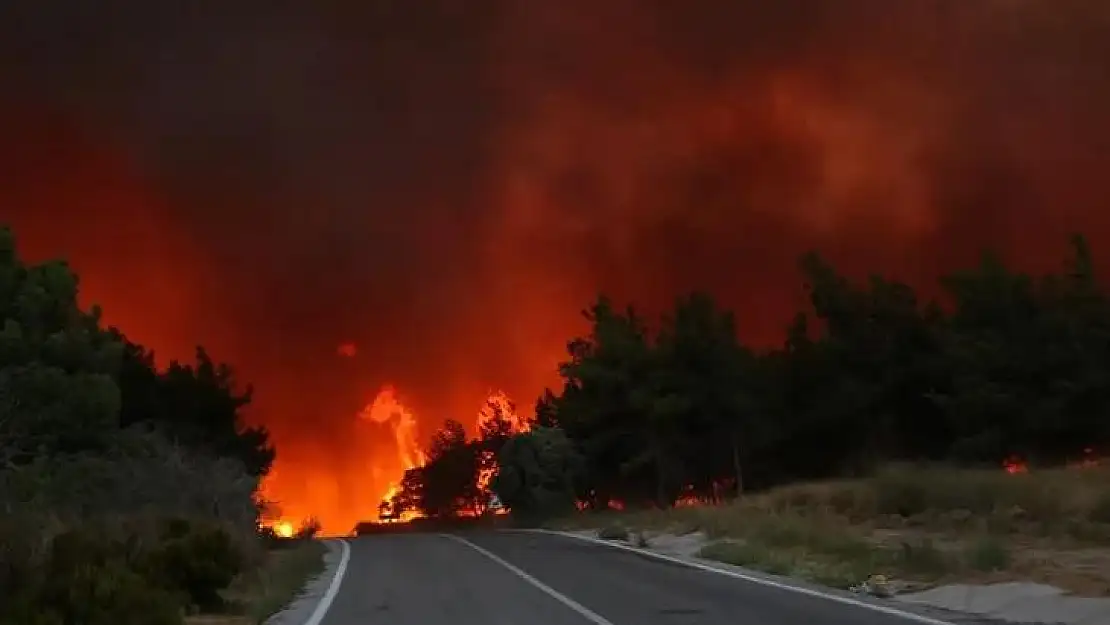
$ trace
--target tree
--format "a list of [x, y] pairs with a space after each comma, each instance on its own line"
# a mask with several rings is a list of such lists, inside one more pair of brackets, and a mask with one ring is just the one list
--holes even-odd
[[[250, 537], [258, 531], [257, 476], [244, 472], [240, 444], [255, 449], [260, 438], [226, 426], [241, 404], [228, 383], [230, 370], [201, 362], [191, 376], [157, 372], [147, 351], [126, 342], [120, 332], [103, 329], [98, 308], [86, 312], [78, 307], [78, 279], [62, 261], [26, 266], [16, 255], [11, 232], [0, 227], [0, 605], [8, 622], [46, 622], [178, 623], [188, 603], [205, 607], [241, 569], [241, 542], [231, 531]], [[188, 449], [165, 435], [172, 424], [198, 424]], [[152, 520], [177, 529], [172, 532], [152, 532]], [[174, 418], [154, 408], [172, 406]]]
[[956, 429], [953, 454], [966, 461], [991, 461], [1005, 455], [1018, 455], [1048, 463], [1060, 463], [1079, 450], [1110, 438], [1106, 415], [1110, 405], [1110, 367], [1104, 358], [1110, 347], [1110, 303], [1096, 281], [1089, 249], [1082, 237], [1076, 237], [1061, 272], [1037, 279], [1027, 274], [1011, 271], [998, 257], [987, 254], [977, 268], [945, 277], [944, 284], [955, 303], [946, 348], [953, 371], [953, 385], [949, 391], [932, 395]]
[[[644, 428], [645, 418], [643, 410], [648, 394], [654, 364], [646, 325], [632, 308], [619, 313], [603, 295], [583, 314], [593, 327], [587, 336], [574, 339], [568, 345], [569, 360], [559, 366], [565, 387], [557, 405], [557, 417], [562, 429], [578, 446], [590, 468], [589, 503], [595, 508], [605, 507], [614, 495], [654, 496], [659, 479], [670, 467], [662, 468], [667, 460], [653, 432]], [[645, 455], [646, 448], [652, 455]]]
[[434, 517], [445, 517], [457, 515], [461, 510], [468, 508], [472, 509], [481, 496], [477, 484], [477, 479], [480, 463], [480, 449], [469, 442], [464, 428], [458, 421], [447, 420], [442, 428], [433, 435], [426, 462], [421, 470], [422, 510], [426, 515]]
[[[859, 475], [896, 461], [940, 461], [995, 465], [1012, 454], [1048, 464], [1059, 464], [1083, 452], [1110, 444], [1110, 326], [1110, 299], [1094, 273], [1092, 255], [1085, 240], [1077, 236], [1061, 269], [1040, 277], [1014, 271], [988, 254], [979, 266], [942, 278], [945, 300], [923, 302], [908, 284], [879, 275], [852, 281], [815, 253], [800, 259], [811, 310], [797, 313], [780, 347], [756, 353], [738, 339], [732, 313], [719, 309], [708, 295], [695, 293], [678, 299], [653, 332], [633, 308], [619, 309], [600, 296], [585, 313], [591, 331], [568, 342], [568, 358], [560, 367], [562, 389], [546, 391], [536, 402], [535, 427], [557, 426], [581, 456], [586, 472], [576, 484], [579, 498], [593, 508], [605, 507], [612, 500], [670, 506], [679, 490], [715, 496], [724, 482], [757, 489], [795, 480]], [[514, 437], [504, 448], [498, 488], [503, 500], [528, 508], [524, 476], [538, 473], [527, 452], [529, 437]]]
[[196, 348], [195, 363], [191, 365], [173, 361], [163, 373], [154, 370], [154, 355], [141, 346], [127, 342], [119, 384], [123, 393], [122, 421], [124, 425], [143, 423], [159, 426], [168, 435], [182, 444], [202, 452], [239, 459], [251, 475], [261, 476], [267, 474], [275, 456], [266, 428], [244, 426], [242, 412], [251, 401], [252, 389], [248, 387], [240, 393], [232, 368], [226, 364], [216, 363], [202, 347]]
[[[743, 488], [743, 465], [753, 449], [759, 446], [761, 417], [755, 395], [760, 383], [753, 354], [739, 342], [733, 316], [730, 312], [718, 310], [711, 297], [703, 293], [693, 293], [678, 300], [672, 313], [664, 317], [656, 347], [658, 360], [657, 393], [652, 409], [654, 416], [652, 422], [663, 427], [659, 433], [660, 439], [670, 441], [677, 454], [690, 460], [691, 475], [681, 485], [689, 483], [702, 492], [712, 489], [721, 476], [731, 472], [738, 492]], [[674, 491], [659, 492], [660, 505], [674, 500]]]
[[528, 432], [516, 435], [507, 441], [498, 456], [500, 470], [491, 483], [491, 487], [505, 505], [516, 515], [523, 518], [536, 519], [566, 513], [573, 510], [579, 490], [578, 482], [584, 477], [585, 461], [561, 429], [539, 426]]
[[545, 388], [543, 394], [537, 399], [534, 409], [534, 414], [530, 422], [530, 426], [551, 427], [559, 427], [557, 414], [558, 408], [558, 398], [550, 388]]
[[111, 444], [113, 434], [119, 427], [120, 392], [114, 380], [121, 353], [121, 345], [99, 329], [100, 312], [97, 308], [86, 314], [77, 305], [77, 278], [63, 261], [27, 267], [16, 257], [14, 239], [9, 229], [0, 228], [0, 373], [0, 466], [25, 464], [40, 456], [104, 450]]
[[387, 508], [394, 518], [399, 518], [405, 511], [418, 511], [423, 512], [428, 509], [425, 499], [425, 479], [423, 466], [405, 470], [400, 486], [397, 491], [388, 502], [382, 502], [379, 511]]

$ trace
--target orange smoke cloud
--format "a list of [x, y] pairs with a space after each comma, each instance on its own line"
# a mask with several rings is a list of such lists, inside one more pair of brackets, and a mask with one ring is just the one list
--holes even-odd
[[[771, 3], [705, 2], [478, 0], [463, 14], [449, 2], [300, 4], [262, 9], [250, 0], [177, 14], [166, 3], [144, 3], [122, 15], [15, 0], [14, 19], [0, 21], [0, 84], [7, 96], [0, 120], [0, 220], [12, 223], [31, 257], [67, 255], [82, 275], [83, 299], [104, 303], [108, 319], [165, 357], [187, 357], [199, 341], [258, 388], [249, 418], [271, 428], [280, 455], [268, 487], [292, 519], [318, 513], [339, 529], [375, 512], [378, 502], [428, 435], [445, 417], [469, 422], [493, 386], [518, 399], [521, 414], [555, 374], [566, 340], [582, 330], [578, 310], [601, 289], [654, 310], [690, 288], [708, 289], [737, 311], [744, 338], [763, 344], [777, 341], [787, 318], [802, 305], [795, 260], [814, 247], [851, 275], [880, 270], [928, 286], [938, 273], [971, 261], [985, 244], [1000, 248], [1031, 269], [1057, 261], [1067, 233], [1081, 229], [1097, 251], [1110, 242], [1110, 221], [1102, 207], [1110, 141], [1110, 4], [1045, 0], [894, 2], [887, 0], [787, 0]], [[382, 420], [366, 395], [388, 381], [406, 393]], [[396, 425], [412, 429], [402, 444]]]

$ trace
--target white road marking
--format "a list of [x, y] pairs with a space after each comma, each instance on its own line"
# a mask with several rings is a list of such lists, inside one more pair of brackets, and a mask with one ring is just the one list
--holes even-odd
[[314, 610], [304, 625], [319, 625], [327, 613], [339, 590], [349, 564], [350, 556], [350, 544], [345, 540], [340, 539], [341, 551], [340, 560], [330, 583]]
[[912, 621], [924, 625], [954, 625], [949, 622], [905, 611], [892, 607], [868, 602], [844, 596], [804, 587], [792, 585], [736, 571], [718, 568], [702, 563], [606, 540], [576, 534], [540, 529], [508, 530], [510, 531], [541, 533], [576, 539], [617, 549], [621, 549], [661, 560], [774, 588], [790, 591], [839, 603], [863, 608]]
[[507, 569], [522, 579], [563, 604], [596, 625], [613, 625], [613, 623], [605, 618], [543, 583], [526, 572], [491, 552], [459, 536], [450, 534], [442, 534], [442, 536], [452, 539], [467, 546]]

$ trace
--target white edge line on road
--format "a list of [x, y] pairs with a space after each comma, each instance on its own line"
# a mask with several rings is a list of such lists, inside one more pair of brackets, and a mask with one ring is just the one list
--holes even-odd
[[521, 569], [482, 547], [457, 535], [449, 534], [442, 534], [445, 538], [449, 538], [467, 546], [507, 569], [522, 579], [563, 604], [596, 625], [613, 625], [613, 623], [570, 598], [553, 589]]
[[345, 540], [339, 539], [337, 542], [341, 545], [341, 554], [339, 563], [325, 592], [304, 625], [319, 625], [326, 615], [338, 592], [345, 575], [350, 559], [350, 544]]
[[824, 599], [835, 602], [867, 609], [916, 622], [923, 625], [954, 625], [952, 623], [892, 607], [864, 601], [805, 587], [793, 585], [736, 571], [719, 568], [706, 564], [611, 541], [571, 533], [540, 529], [522, 529], [520, 530], [507, 530], [534, 533], [540, 533], [565, 537], [632, 552], [665, 561], [762, 585]]

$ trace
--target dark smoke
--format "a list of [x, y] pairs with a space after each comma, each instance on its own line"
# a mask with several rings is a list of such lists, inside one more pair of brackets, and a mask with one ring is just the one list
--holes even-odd
[[[545, 383], [584, 302], [600, 288], [653, 306], [690, 287], [711, 288], [738, 311], [750, 339], [772, 342], [800, 300], [794, 259], [815, 246], [852, 273], [881, 269], [924, 284], [992, 244], [1032, 267], [1055, 261], [1070, 231], [1083, 230], [1097, 247], [1110, 243], [1104, 185], [1110, 154], [1110, 5], [1098, 0], [794, 0], [773, 2], [628, 0], [541, 2], [527, 0], [304, 2], [77, 2], [9, 0], [0, 11], [1, 135], [0, 219], [13, 222], [30, 253], [70, 255], [94, 297], [138, 339], [179, 357], [197, 340], [235, 362], [259, 388], [259, 412], [284, 438], [310, 421], [321, 447], [379, 383], [392, 380], [426, 412], [442, 415], [475, 407], [488, 386], [502, 386], [527, 405]], [[356, 359], [335, 357], [336, 346], [349, 340], [360, 347]]]

